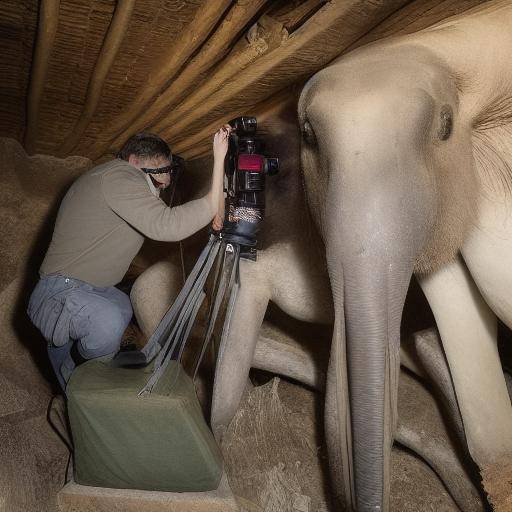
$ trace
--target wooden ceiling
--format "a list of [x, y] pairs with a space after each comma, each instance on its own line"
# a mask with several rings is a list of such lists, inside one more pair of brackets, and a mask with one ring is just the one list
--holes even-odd
[[0, 135], [15, 138], [23, 142], [27, 151], [62, 156], [77, 154], [100, 160], [110, 157], [129, 135], [142, 130], [156, 132], [168, 140], [173, 150], [190, 159], [209, 152], [211, 135], [220, 124], [242, 113], [260, 111], [297, 93], [304, 80], [346, 50], [381, 37], [418, 30], [482, 2], [481, 0], [57, 0], [1, 0], [0, 5], [0, 39], [2, 47], [0, 62]]

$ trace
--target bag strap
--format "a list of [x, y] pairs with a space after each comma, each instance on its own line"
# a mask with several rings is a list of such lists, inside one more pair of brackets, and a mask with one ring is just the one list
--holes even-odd
[[197, 261], [178, 296], [166, 313], [145, 346], [141, 351], [120, 352], [113, 360], [113, 365], [125, 367], [145, 366], [154, 360], [153, 369], [145, 385], [139, 392], [139, 396], [151, 392], [167, 368], [171, 360], [181, 361], [193, 325], [206, 296], [204, 289], [209, 276], [214, 272], [212, 298], [200, 351], [194, 363], [193, 370], [194, 379], [203, 359], [206, 349], [212, 341], [214, 333], [220, 319], [224, 319], [221, 341], [227, 336], [229, 326], [239, 285], [239, 270], [240, 246], [236, 243], [227, 242], [217, 235], [212, 235]]
[[225, 247], [224, 258], [220, 278], [218, 281], [218, 285], [214, 293], [213, 304], [208, 319], [206, 332], [203, 340], [201, 350], [194, 364], [193, 380], [196, 376], [200, 365], [203, 359], [206, 349], [210, 343], [219, 318], [227, 320], [226, 312], [230, 303], [233, 290], [239, 271], [240, 245], [228, 243]]
[[119, 352], [112, 361], [112, 366], [123, 367], [140, 367], [147, 366], [164, 347], [167, 347], [171, 339], [171, 334], [175, 334], [174, 328], [179, 319], [180, 312], [188, 307], [187, 300], [191, 294], [197, 293], [197, 290], [201, 289], [214, 261], [220, 246], [220, 242], [219, 238], [212, 235], [209, 240], [206, 246], [203, 250], [180, 292], [171, 306], [167, 311], [146, 344], [142, 350]]

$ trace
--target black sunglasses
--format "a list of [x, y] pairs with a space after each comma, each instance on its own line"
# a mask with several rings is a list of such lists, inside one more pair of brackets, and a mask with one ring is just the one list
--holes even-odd
[[159, 168], [141, 168], [142, 171], [147, 174], [154, 174], [171, 173], [173, 170], [173, 166], [172, 164], [167, 166]]

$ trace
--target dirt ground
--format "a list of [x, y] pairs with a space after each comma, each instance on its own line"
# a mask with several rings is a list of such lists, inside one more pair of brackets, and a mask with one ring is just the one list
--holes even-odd
[[[338, 509], [329, 503], [329, 490], [327, 461], [322, 431], [321, 398], [318, 394], [300, 385], [276, 378], [248, 392], [240, 409], [229, 428], [223, 443], [223, 451], [233, 492], [243, 498], [241, 502], [247, 511], [257, 510], [267, 512], [330, 512]], [[400, 512], [437, 511], [449, 512], [459, 510], [440, 480], [430, 467], [410, 452], [395, 445], [392, 457], [391, 510]]]

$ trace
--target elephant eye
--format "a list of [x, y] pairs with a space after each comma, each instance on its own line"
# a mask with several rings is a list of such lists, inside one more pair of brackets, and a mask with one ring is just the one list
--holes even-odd
[[316, 144], [316, 136], [308, 120], [304, 124], [303, 129], [302, 131], [304, 140], [309, 144]]
[[452, 132], [453, 126], [453, 111], [451, 105], [445, 105], [441, 108], [440, 115], [440, 126], [437, 134], [439, 139], [443, 141], [447, 140], [450, 136]]

